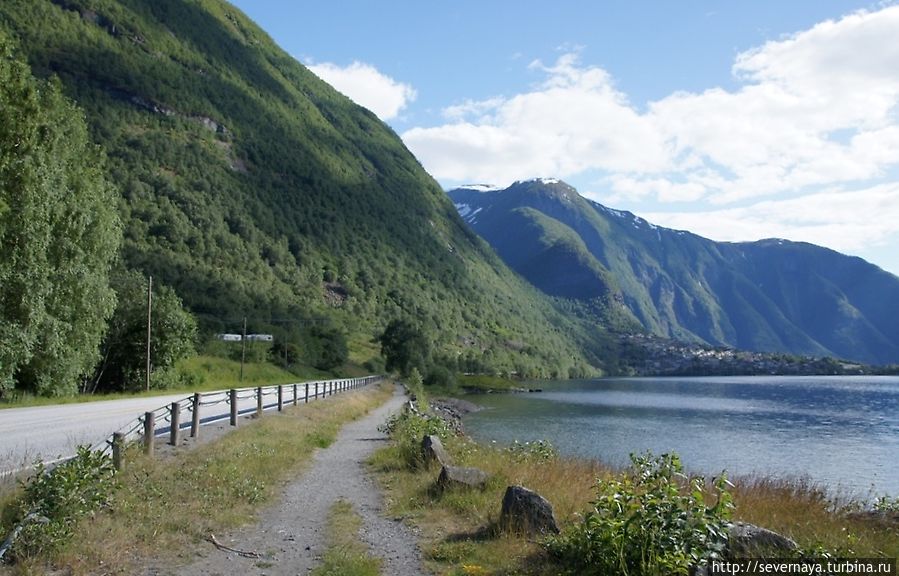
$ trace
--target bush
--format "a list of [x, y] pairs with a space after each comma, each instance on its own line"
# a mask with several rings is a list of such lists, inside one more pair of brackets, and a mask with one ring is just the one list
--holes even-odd
[[547, 462], [556, 459], [559, 455], [558, 451], [549, 441], [543, 440], [539, 440], [532, 442], [526, 442], [522, 443], [516, 440], [509, 446], [506, 450], [516, 462]]
[[456, 383], [455, 376], [451, 370], [441, 365], [435, 365], [430, 368], [424, 380], [424, 385], [431, 388], [438, 388], [444, 390], [450, 390], [454, 388]]
[[563, 534], [548, 541], [549, 550], [562, 559], [564, 563], [580, 573], [597, 574], [619, 574], [627, 576], [687, 574], [692, 566], [701, 565], [721, 555], [726, 547], [729, 521], [732, 504], [723, 474], [710, 488], [717, 501], [710, 507], [705, 504], [705, 481], [701, 478], [686, 479], [678, 455], [667, 454], [654, 458], [648, 453], [644, 456], [630, 455], [633, 465], [625, 478], [598, 482], [597, 498], [581, 523], [566, 530]]
[[100, 451], [91, 451], [87, 446], [79, 446], [75, 457], [48, 471], [42, 462], [38, 462], [34, 475], [24, 489], [24, 495], [19, 505], [18, 519], [20, 523], [30, 515], [33, 520], [26, 522], [11, 551], [13, 559], [18, 560], [48, 554], [72, 538], [77, 522], [83, 517], [93, 514], [107, 504], [118, 483], [111, 458]]
[[424, 460], [421, 447], [422, 438], [427, 435], [438, 435], [443, 441], [451, 435], [451, 431], [444, 421], [438, 417], [422, 415], [411, 411], [406, 411], [392, 417], [380, 428], [391, 437], [398, 452], [400, 459], [410, 469], [414, 470], [424, 467]]

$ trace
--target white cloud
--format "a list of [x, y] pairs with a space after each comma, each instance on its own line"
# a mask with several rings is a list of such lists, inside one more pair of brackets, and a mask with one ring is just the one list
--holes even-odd
[[632, 109], [624, 95], [615, 89], [608, 74], [597, 67], [578, 67], [576, 55], [564, 55], [551, 67], [535, 61], [529, 66], [546, 74], [546, 80], [532, 91], [509, 98], [493, 98], [483, 101], [468, 101], [445, 110], [444, 114], [452, 123], [430, 128], [413, 128], [403, 134], [403, 139], [433, 176], [442, 179], [504, 183], [537, 175], [565, 177], [595, 168], [612, 172], [657, 171], [667, 166], [668, 156], [664, 142], [648, 120]]
[[443, 111], [449, 122], [441, 126], [413, 128], [403, 134], [404, 141], [438, 180], [504, 182], [541, 174], [568, 178], [589, 173], [612, 183], [612, 192], [620, 199], [649, 199], [664, 202], [710, 201], [722, 206], [780, 194], [808, 193], [832, 185], [856, 185], [876, 179], [899, 166], [899, 23], [899, 6], [890, 6], [875, 12], [860, 11], [737, 55], [732, 71], [742, 85], [733, 91], [715, 87], [700, 93], [679, 92], [649, 104], [643, 113], [631, 104], [604, 69], [580, 64], [577, 53], [564, 54], [551, 66], [535, 60], [529, 67], [544, 78], [529, 91], [509, 97], [464, 102]]
[[836, 189], [783, 200], [766, 200], [745, 207], [696, 212], [658, 212], [641, 215], [653, 222], [673, 229], [685, 229], [718, 241], [742, 241], [763, 238], [785, 238], [827, 246], [842, 252], [854, 253], [880, 246], [899, 244], [899, 200], [899, 183], [893, 182], [855, 190]]
[[[893, 40], [899, 33], [899, 6], [873, 13], [860, 12], [836, 21], [827, 21], [787, 39], [771, 42], [737, 56], [733, 73], [746, 84], [734, 93], [715, 88], [699, 94], [677, 93], [650, 105], [650, 116], [678, 153], [689, 152], [726, 177], [715, 191], [714, 201], [724, 204], [750, 198], [800, 190], [807, 187], [862, 181], [880, 176], [886, 169], [899, 163], [892, 132], [897, 123], [896, 108], [899, 101], [899, 45]], [[870, 141], [883, 139], [889, 146], [886, 150], [871, 155]], [[844, 143], [843, 132], [855, 135]]]
[[384, 121], [395, 118], [408, 104], [416, 99], [417, 93], [412, 86], [397, 81], [379, 71], [373, 66], [358, 62], [354, 62], [345, 68], [331, 63], [307, 64], [308, 68], [323, 80], [357, 103], [373, 112]]

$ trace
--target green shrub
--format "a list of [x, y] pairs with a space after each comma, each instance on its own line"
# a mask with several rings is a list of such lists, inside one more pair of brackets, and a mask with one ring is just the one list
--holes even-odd
[[691, 566], [704, 564], [722, 554], [727, 544], [727, 533], [732, 504], [724, 475], [716, 479], [710, 490], [717, 500], [712, 507], [705, 504], [705, 481], [701, 478], [686, 479], [678, 455], [666, 454], [656, 458], [648, 453], [644, 456], [631, 455], [633, 466], [622, 479], [598, 481], [597, 497], [582, 522], [566, 530], [563, 534], [548, 541], [548, 548], [569, 567], [581, 573], [594, 574], [619, 574], [628, 576], [688, 574]]
[[421, 448], [421, 443], [424, 436], [429, 435], [435, 435], [444, 440], [451, 436], [451, 431], [445, 422], [438, 417], [424, 415], [410, 411], [404, 411], [403, 413], [391, 417], [379, 428], [391, 437], [402, 461], [409, 469], [417, 469], [424, 466], [424, 460]]
[[558, 457], [558, 451], [549, 441], [543, 440], [522, 443], [516, 440], [505, 450], [517, 461], [520, 462], [544, 462], [552, 460]]
[[87, 446], [79, 446], [75, 457], [48, 471], [42, 462], [38, 462], [34, 474], [24, 489], [24, 495], [19, 504], [19, 522], [31, 515], [30, 521], [25, 522], [22, 530], [11, 551], [11, 555], [15, 560], [44, 555], [65, 543], [73, 536], [76, 525], [81, 518], [95, 513], [107, 504], [118, 484], [111, 457], [99, 451], [91, 451]]

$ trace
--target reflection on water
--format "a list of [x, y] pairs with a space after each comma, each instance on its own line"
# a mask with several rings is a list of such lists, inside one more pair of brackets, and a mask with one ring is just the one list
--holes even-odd
[[676, 450], [690, 470], [713, 474], [725, 469], [732, 475], [755, 473], [778, 476], [807, 477], [836, 491], [867, 497], [885, 494], [899, 495], [899, 377], [709, 377], [705, 378], [646, 378], [553, 382], [540, 382], [543, 393], [484, 395], [471, 398], [489, 409], [468, 415], [465, 421], [468, 432], [478, 440], [502, 442], [548, 439], [564, 453], [597, 458], [620, 466], [629, 463], [628, 454], [650, 450], [657, 454]]

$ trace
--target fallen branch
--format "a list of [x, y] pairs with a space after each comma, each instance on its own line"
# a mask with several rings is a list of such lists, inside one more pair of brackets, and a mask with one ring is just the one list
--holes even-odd
[[217, 549], [235, 553], [240, 556], [245, 558], [258, 559], [261, 557], [257, 552], [247, 551], [243, 551], [233, 548], [227, 546], [220, 543], [213, 534], [210, 534], [207, 540], [214, 545]]

